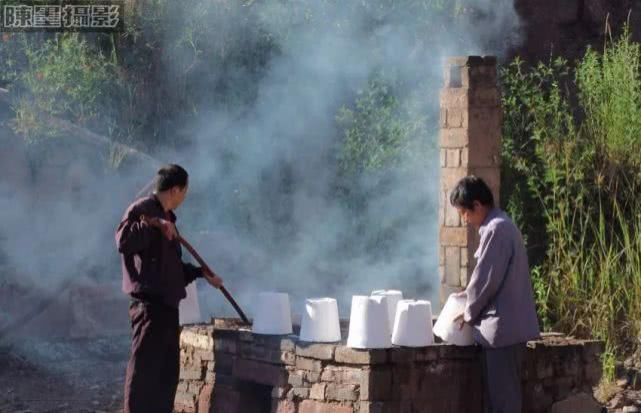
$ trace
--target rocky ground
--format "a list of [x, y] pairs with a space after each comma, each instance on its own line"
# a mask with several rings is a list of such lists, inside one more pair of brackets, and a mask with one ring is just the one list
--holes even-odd
[[46, 340], [42, 339], [17, 339], [10, 343], [0, 344], [0, 413], [117, 413], [121, 409], [124, 374], [128, 354], [129, 336], [117, 336], [115, 337], [77, 340], [67, 339]]
[[628, 413], [641, 412], [641, 360], [638, 355], [634, 355], [623, 362], [617, 364], [616, 369], [617, 380], [613, 383], [602, 383], [595, 391], [595, 398], [607, 407], [607, 412]]

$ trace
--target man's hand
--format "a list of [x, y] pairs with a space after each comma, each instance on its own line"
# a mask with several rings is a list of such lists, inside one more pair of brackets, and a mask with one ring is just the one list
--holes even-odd
[[202, 270], [204, 278], [208, 281], [209, 284], [218, 289], [223, 286], [223, 282], [222, 278], [221, 278], [212, 272], [205, 268], [202, 269]]
[[465, 324], [464, 315], [464, 313], [462, 313], [460, 314], [454, 318], [453, 322], [458, 324], [459, 331], [460, 330], [462, 330]]
[[454, 293], [452, 293], [453, 296], [457, 298], [467, 298], [467, 294], [466, 290], [462, 290], [462, 291]]
[[140, 219], [149, 225], [160, 229], [163, 234], [168, 240], [172, 240], [177, 237], [177, 231], [175, 225], [170, 221], [161, 218], [153, 217], [149, 218], [143, 215], [141, 215]]

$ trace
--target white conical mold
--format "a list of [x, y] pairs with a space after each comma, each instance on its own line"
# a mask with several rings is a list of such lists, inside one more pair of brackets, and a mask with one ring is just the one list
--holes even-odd
[[387, 296], [388, 313], [389, 327], [390, 333], [393, 329], [396, 311], [396, 307], [399, 301], [403, 299], [403, 295], [401, 291], [397, 290], [376, 290], [371, 292], [371, 296]]
[[418, 347], [427, 346], [433, 344], [434, 340], [432, 330], [432, 319], [431, 302], [424, 300], [401, 300], [397, 305], [393, 332], [392, 337], [392, 343], [399, 346]]
[[271, 292], [262, 292], [257, 295], [255, 303], [252, 331], [257, 334], [272, 334], [276, 335], [292, 333], [292, 328], [291, 313], [289, 297], [287, 293]]
[[335, 342], [341, 340], [341, 336], [337, 301], [332, 298], [310, 298], [305, 300], [305, 307], [302, 317], [300, 335], [299, 340], [309, 342]]
[[391, 347], [391, 335], [389, 327], [388, 317], [387, 296], [352, 296], [352, 302], [347, 347], [366, 349], [385, 348]]
[[462, 329], [460, 329], [458, 323], [453, 322], [456, 317], [464, 312], [466, 303], [466, 299], [465, 295], [459, 296], [455, 294], [451, 294], [448, 298], [434, 326], [434, 334], [438, 336], [446, 342], [452, 344], [463, 346], [471, 345], [474, 343], [471, 326], [465, 323]]

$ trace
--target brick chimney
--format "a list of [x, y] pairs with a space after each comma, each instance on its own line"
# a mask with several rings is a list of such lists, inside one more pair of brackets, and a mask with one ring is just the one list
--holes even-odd
[[441, 284], [440, 295], [442, 304], [451, 292], [460, 291], [466, 286], [475, 265], [474, 253], [478, 245], [479, 238], [477, 232], [463, 225], [456, 210], [449, 202], [449, 195], [458, 180], [463, 177], [472, 174], [484, 179], [491, 189], [495, 198], [495, 203], [499, 206], [501, 125], [502, 112], [497, 81], [496, 57], [490, 57], [469, 56], [448, 58], [445, 68], [445, 83], [440, 95], [440, 134], [439, 138], [441, 171], [439, 213], [440, 236], [439, 263], [440, 280]]

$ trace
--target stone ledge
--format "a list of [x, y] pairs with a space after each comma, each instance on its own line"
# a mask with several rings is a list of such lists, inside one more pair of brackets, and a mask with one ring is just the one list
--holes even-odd
[[378, 349], [366, 350], [354, 349], [347, 347], [341, 346], [336, 348], [334, 359], [337, 363], [354, 364], [368, 364], [372, 365], [385, 363], [388, 359], [386, 349]]
[[336, 344], [314, 343], [309, 343], [299, 342], [296, 344], [296, 348], [295, 352], [297, 356], [301, 356], [321, 360], [332, 360], [334, 357], [334, 352], [336, 348]]

